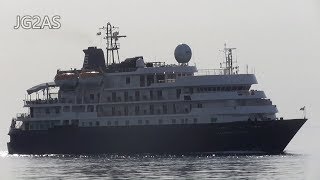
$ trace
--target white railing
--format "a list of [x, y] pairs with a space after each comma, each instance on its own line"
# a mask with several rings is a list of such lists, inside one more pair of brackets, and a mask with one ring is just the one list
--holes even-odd
[[225, 73], [223, 69], [198, 69], [198, 72], [195, 73], [195, 76], [212, 75], [224, 75]]

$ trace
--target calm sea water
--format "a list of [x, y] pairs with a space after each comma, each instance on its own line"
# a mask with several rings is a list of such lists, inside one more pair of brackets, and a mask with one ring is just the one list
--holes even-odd
[[160, 156], [146, 155], [124, 156], [111, 155], [87, 156], [54, 155], [32, 156], [28, 156], [8, 155], [6, 151], [2, 151], [0, 160], [1, 166], [1, 179], [140, 179], [144, 178], [149, 179], [155, 178], [156, 179], [320, 179], [320, 168], [316, 162], [319, 162], [319, 156], [289, 153], [283, 155], [245, 156], [228, 156], [202, 155], [186, 156], [182, 155], [176, 156]]

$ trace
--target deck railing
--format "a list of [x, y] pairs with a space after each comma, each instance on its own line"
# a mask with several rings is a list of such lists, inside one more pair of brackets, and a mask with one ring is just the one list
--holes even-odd
[[195, 76], [212, 75], [224, 75], [225, 73], [226, 72], [222, 69], [198, 69], [198, 72], [195, 73]]

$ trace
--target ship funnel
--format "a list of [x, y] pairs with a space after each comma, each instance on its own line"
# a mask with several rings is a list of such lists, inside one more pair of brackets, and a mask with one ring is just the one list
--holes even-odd
[[102, 68], [102, 69], [106, 69], [104, 54], [102, 50], [96, 47], [88, 47], [88, 49], [84, 49], [83, 51], [85, 54], [83, 66], [82, 70], [83, 69], [90, 69], [92, 70], [97, 69], [95, 70]]

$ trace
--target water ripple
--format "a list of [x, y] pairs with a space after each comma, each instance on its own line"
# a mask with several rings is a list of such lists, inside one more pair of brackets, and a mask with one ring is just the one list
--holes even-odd
[[0, 164], [6, 163], [10, 166], [6, 169], [5, 168], [7, 179], [97, 179], [144, 179], [142, 178], [152, 179], [233, 179], [306, 179], [305, 168], [308, 161], [308, 156], [297, 154], [288, 154], [271, 156], [267, 155], [261, 156], [217, 156], [213, 154], [199, 155], [133, 155], [129, 156], [117, 155], [81, 155], [77, 156], [67, 155], [56, 155], [52, 154], [44, 155], [8, 155], [6, 151], [1, 151], [0, 154], [1, 159]]

